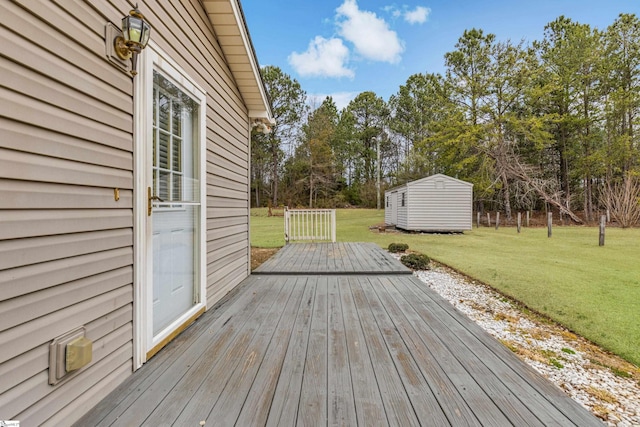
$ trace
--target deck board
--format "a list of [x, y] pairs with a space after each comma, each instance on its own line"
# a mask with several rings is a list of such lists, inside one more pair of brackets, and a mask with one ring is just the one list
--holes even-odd
[[276, 427], [282, 425], [290, 426], [295, 425], [300, 397], [311, 323], [311, 318], [314, 304], [317, 285], [317, 281], [309, 281], [305, 280], [305, 291], [301, 305], [294, 323], [294, 330], [282, 364], [282, 368], [268, 415], [267, 426]]
[[600, 421], [533, 370], [414, 276], [405, 274], [396, 261], [372, 244], [291, 244], [278, 253], [268, 273], [251, 275], [223, 302], [206, 313], [81, 419], [76, 425], [178, 426], [199, 425], [276, 426], [320, 425], [405, 426], [553, 425], [602, 426]]
[[[306, 280], [302, 278], [296, 278], [295, 288], [277, 327], [254, 381], [255, 385], [251, 387], [237, 421], [237, 425], [248, 425], [255, 424], [262, 425], [266, 424], [278, 381], [283, 367], [283, 362], [288, 345], [295, 330], [297, 317], [302, 306], [302, 301], [306, 293]], [[230, 388], [230, 397], [234, 396], [235, 392]]]
[[[256, 332], [257, 327], [269, 316], [276, 302], [290, 296], [280, 282], [274, 281], [273, 286], [263, 297], [256, 310], [248, 316], [232, 315], [220, 320], [210, 328], [213, 335], [204, 334], [206, 339], [197, 340], [169, 366], [164, 374], [141, 394], [137, 400], [117, 417], [117, 425], [140, 425], [148, 420], [147, 425], [154, 425], [151, 420], [167, 421], [159, 415], [178, 416], [188, 401], [187, 408], [194, 402], [200, 403], [207, 409], [210, 402], [217, 400], [218, 387], [214, 387], [208, 382], [207, 394], [196, 394], [194, 388], [188, 388], [186, 383], [198, 382], [201, 389], [207, 378], [202, 376], [203, 372], [211, 378], [212, 374], [223, 371], [230, 365], [236, 365], [241, 355]], [[189, 413], [197, 416], [199, 421], [205, 419], [208, 413], [198, 407]], [[175, 409], [167, 413], [165, 407]]]
[[[345, 335], [347, 343], [347, 351], [352, 374], [352, 383], [356, 416], [361, 425], [366, 426], [387, 425], [387, 417], [377, 381], [374, 368], [366, 342], [364, 332], [361, 327], [345, 327]], [[357, 311], [355, 302], [349, 282], [349, 277], [339, 277], [338, 281], [345, 325], [356, 325], [362, 322]]]
[[[382, 293], [385, 306], [394, 309], [396, 324], [413, 324], [419, 327], [418, 334], [422, 337], [429, 337], [428, 345], [429, 351], [435, 353], [433, 363], [438, 363], [443, 370], [446, 376], [452, 380], [465, 402], [469, 405], [481, 424], [486, 425], [504, 425], [510, 423], [517, 425], [537, 425], [529, 422], [530, 412], [525, 406], [520, 406], [518, 411], [512, 411], [510, 406], [515, 404], [509, 389], [500, 388], [499, 380], [496, 376], [488, 374], [484, 368], [483, 361], [476, 357], [466, 357], [467, 349], [458, 345], [460, 338], [454, 335], [445, 342], [441, 338], [443, 333], [448, 334], [452, 333], [444, 322], [440, 322], [440, 318], [433, 319], [437, 316], [422, 317], [422, 307], [423, 301], [413, 304], [402, 295], [396, 293], [394, 283], [387, 281], [382, 284], [388, 292]], [[462, 331], [456, 331], [462, 333], [465, 341], [475, 339]], [[477, 380], [482, 377], [482, 381]]]
[[[163, 381], [167, 379], [167, 373], [176, 369], [176, 362], [182, 354], [192, 352], [192, 348], [215, 339], [218, 335], [205, 340], [201, 339], [203, 335], [214, 331], [218, 334], [227, 334], [234, 327], [228, 323], [232, 320], [240, 322], [247, 321], [246, 317], [236, 316], [246, 305], [251, 306], [257, 303], [270, 293], [271, 287], [265, 286], [252, 292], [247, 292], [244, 283], [218, 305], [229, 309], [222, 310], [212, 310], [207, 313], [207, 322], [197, 321], [175, 339], [152, 359], [154, 363], [148, 363], [138, 370], [135, 375], [115, 389], [111, 394], [111, 398], [102, 400], [91, 412], [94, 416], [90, 425], [101, 426], [110, 426], [120, 419], [128, 408], [141, 406], [140, 401], [150, 397], [159, 402], [164, 396], [151, 393], [144, 397], [139, 391], [144, 390], [148, 391], [152, 390], [157, 381]], [[239, 323], [235, 329], [239, 329], [243, 325]], [[201, 350], [196, 350], [193, 354], [199, 354]], [[235, 304], [228, 305], [232, 299]], [[270, 283], [277, 284], [277, 280]], [[224, 329], [220, 326], [229, 326]]]
[[[200, 421], [209, 419], [213, 408], [221, 397], [231, 375], [252, 360], [243, 360], [242, 357], [247, 355], [247, 350], [254, 338], [259, 332], [266, 333], [261, 327], [263, 322], [280, 314], [282, 310], [282, 305], [288, 298], [290, 289], [284, 287], [285, 281], [274, 280], [275, 287], [256, 305], [254, 310], [245, 314], [248, 318], [243, 327], [236, 330], [232, 325], [230, 329], [236, 331], [235, 338], [220, 357], [216, 358], [204, 351], [201, 355], [200, 361], [209, 366], [206, 376], [197, 390], [193, 390], [191, 395], [183, 398], [184, 407], [173, 425], [197, 425]], [[223, 329], [228, 329], [226, 324]], [[256, 286], [265, 285], [260, 283]]]
[[[288, 278], [284, 288], [291, 292], [283, 292], [283, 298], [275, 303], [280, 306], [281, 310], [270, 315], [261, 321], [260, 328], [249, 346], [241, 357], [242, 365], [237, 367], [228, 380], [221, 396], [216, 404], [204, 420], [213, 420], [221, 425], [232, 425], [236, 423], [240, 425], [247, 425], [238, 420], [239, 414], [245, 406], [248, 411], [255, 410], [259, 402], [259, 398], [272, 395], [277, 377], [275, 371], [279, 369], [283, 355], [283, 349], [289, 341], [292, 323], [291, 319], [297, 311], [304, 288], [300, 286], [295, 286], [296, 278]], [[255, 412], [248, 415], [250, 421], [265, 424], [266, 412]], [[195, 425], [195, 423], [180, 423], [184, 425]], [[249, 395], [255, 399], [248, 399]]]
[[[328, 396], [328, 424], [333, 425], [357, 425], [357, 420], [353, 397], [352, 374], [349, 362], [349, 354], [347, 350], [346, 334], [344, 318], [344, 310], [340, 293], [340, 284], [336, 277], [330, 277], [327, 284], [328, 288], [328, 355], [328, 376], [327, 380]], [[357, 371], [353, 375], [360, 375]]]
[[305, 361], [302, 386], [299, 405], [297, 425], [312, 426], [327, 425], [327, 405], [328, 385], [327, 358], [328, 350], [327, 346], [328, 324], [327, 320], [328, 310], [327, 276], [317, 278], [318, 283], [316, 288], [309, 341]]
[[[376, 292], [376, 288], [380, 286], [394, 286], [376, 278], [372, 280], [360, 280], [369, 300], [369, 304], [381, 329], [385, 331], [398, 330], [398, 334], [384, 333], [387, 346], [392, 354], [396, 367], [419, 419], [431, 419], [435, 425], [447, 425], [449, 416], [454, 416], [451, 412], [447, 415], [442, 407], [448, 404], [447, 400], [439, 401], [432, 390], [437, 388], [433, 383], [429, 384], [429, 378], [422, 375], [418, 365], [417, 360], [399, 328], [409, 324], [397, 305], [389, 296], [388, 292]], [[445, 380], [445, 375], [440, 377]]]
[[[551, 382], [545, 379], [522, 361], [516, 357], [504, 346], [494, 339], [486, 339], [487, 333], [476, 324], [460, 314], [454, 307], [443, 298], [426, 288], [418, 287], [405, 287], [404, 290], [411, 291], [411, 295], [403, 292], [406, 298], [419, 298], [423, 307], [421, 311], [423, 315], [422, 319], [428, 323], [430, 319], [437, 320], [441, 323], [446, 319], [450, 319], [445, 330], [454, 333], [458, 338], [458, 342], [464, 344], [459, 350], [472, 353], [492, 367], [494, 375], [503, 380], [516, 396], [526, 396], [526, 402], [536, 416], [545, 425], [553, 424], [563, 417], [580, 425], [588, 425], [595, 418], [587, 411], [573, 411], [571, 405], [549, 405], [550, 401], [558, 396], [560, 389]], [[397, 282], [398, 287], [403, 287], [403, 283]], [[562, 398], [567, 397], [561, 393]], [[465, 335], [469, 338], [464, 339]], [[434, 305], [438, 306], [437, 310]]]
[[[419, 422], [406, 393], [401, 377], [397, 373], [392, 355], [385, 344], [383, 334], [376, 322], [373, 311], [369, 304], [368, 298], [360, 280], [353, 278], [350, 283], [361, 321], [364, 336], [368, 347], [376, 378], [387, 414], [387, 420], [390, 426], [420, 426]], [[385, 331], [385, 333], [392, 333], [392, 331]]]
[[428, 333], [427, 329], [421, 324], [421, 320], [417, 314], [401, 301], [392, 300], [382, 293], [378, 293], [383, 295], [382, 300], [390, 314], [396, 316], [399, 311], [404, 314], [406, 321], [396, 320], [398, 332], [403, 338], [422, 375], [427, 381], [431, 390], [437, 398], [443, 413], [452, 425], [461, 426], [471, 426], [480, 424], [472, 409], [446, 370], [452, 367], [444, 362], [446, 357], [436, 351], [438, 342], [436, 337]]
[[377, 245], [370, 243], [293, 243], [285, 246], [271, 258], [254, 270], [254, 274], [296, 275], [301, 274], [327, 274], [331, 275], [366, 274], [411, 274], [411, 270], [398, 262], [385, 251], [381, 250]]

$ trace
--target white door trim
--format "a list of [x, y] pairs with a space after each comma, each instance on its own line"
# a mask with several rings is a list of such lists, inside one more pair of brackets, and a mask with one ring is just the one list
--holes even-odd
[[[148, 352], [170, 339], [181, 327], [206, 309], [206, 207], [206, 92], [154, 43], [150, 42], [146, 49], [139, 55], [138, 62], [139, 73], [134, 79], [134, 109], [133, 114], [134, 152], [134, 260], [133, 341], [134, 371], [147, 361]], [[199, 140], [200, 190], [201, 210], [198, 241], [199, 245], [199, 287], [196, 291], [197, 302], [192, 308], [157, 335], [153, 337], [152, 288], [151, 283], [153, 275], [151, 270], [149, 241], [150, 225], [147, 213], [147, 188], [150, 184], [151, 168], [148, 160], [150, 147], [149, 142], [152, 134], [153, 90], [153, 69], [161, 71], [163, 75], [199, 102]]]

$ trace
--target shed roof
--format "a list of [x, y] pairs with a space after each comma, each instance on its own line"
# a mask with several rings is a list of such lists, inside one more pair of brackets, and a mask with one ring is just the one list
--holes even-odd
[[454, 181], [468, 186], [473, 186], [473, 184], [447, 175], [441, 174], [436, 174], [410, 182], [405, 185], [410, 186], [411, 186], [415, 185], [432, 180], [443, 179], [450, 181]]
[[240, 91], [242, 97], [249, 110], [249, 117], [253, 120], [258, 120], [268, 124], [274, 124], [274, 119], [269, 100], [261, 75], [260, 70], [242, 9], [239, 0], [202, 0], [213, 27], [218, 41]]
[[439, 179], [445, 179], [449, 181], [453, 181], [469, 186], [473, 187], [473, 184], [444, 174], [435, 174], [433, 175], [416, 180], [386, 190], [385, 192], [396, 191], [404, 187], [412, 186], [420, 184], [429, 181]]

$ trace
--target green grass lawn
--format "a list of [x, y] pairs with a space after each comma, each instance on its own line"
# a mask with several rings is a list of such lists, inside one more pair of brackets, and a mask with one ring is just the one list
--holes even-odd
[[[519, 235], [513, 227], [502, 227], [498, 230], [486, 227], [455, 235], [403, 234], [370, 232], [368, 226], [384, 222], [383, 211], [359, 209], [337, 211], [337, 241], [370, 241], [386, 248], [391, 242], [408, 243], [411, 249], [423, 253], [495, 288], [560, 323], [577, 333], [635, 364], [640, 366], [640, 229], [607, 228], [605, 247], [598, 247], [598, 229], [594, 227], [554, 227], [552, 239], [547, 238], [547, 228], [523, 228]], [[283, 217], [266, 217], [265, 211], [255, 209], [251, 227], [253, 247], [278, 247], [284, 244]]]

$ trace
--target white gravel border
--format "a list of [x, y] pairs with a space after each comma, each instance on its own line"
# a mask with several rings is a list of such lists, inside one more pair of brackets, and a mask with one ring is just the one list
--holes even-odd
[[[622, 377], [614, 374], [611, 369], [593, 362], [593, 351], [600, 351], [608, 361], [612, 356], [557, 325], [541, 322], [535, 318], [522, 313], [509, 299], [487, 287], [445, 268], [437, 267], [430, 270], [413, 272], [415, 276], [451, 303], [457, 309], [465, 314], [493, 336], [507, 346], [531, 366], [562, 389], [571, 397], [604, 421], [606, 425], [621, 427], [640, 426], [640, 383], [636, 379]], [[398, 260], [401, 254], [392, 254]], [[632, 366], [620, 360], [621, 365]]]

